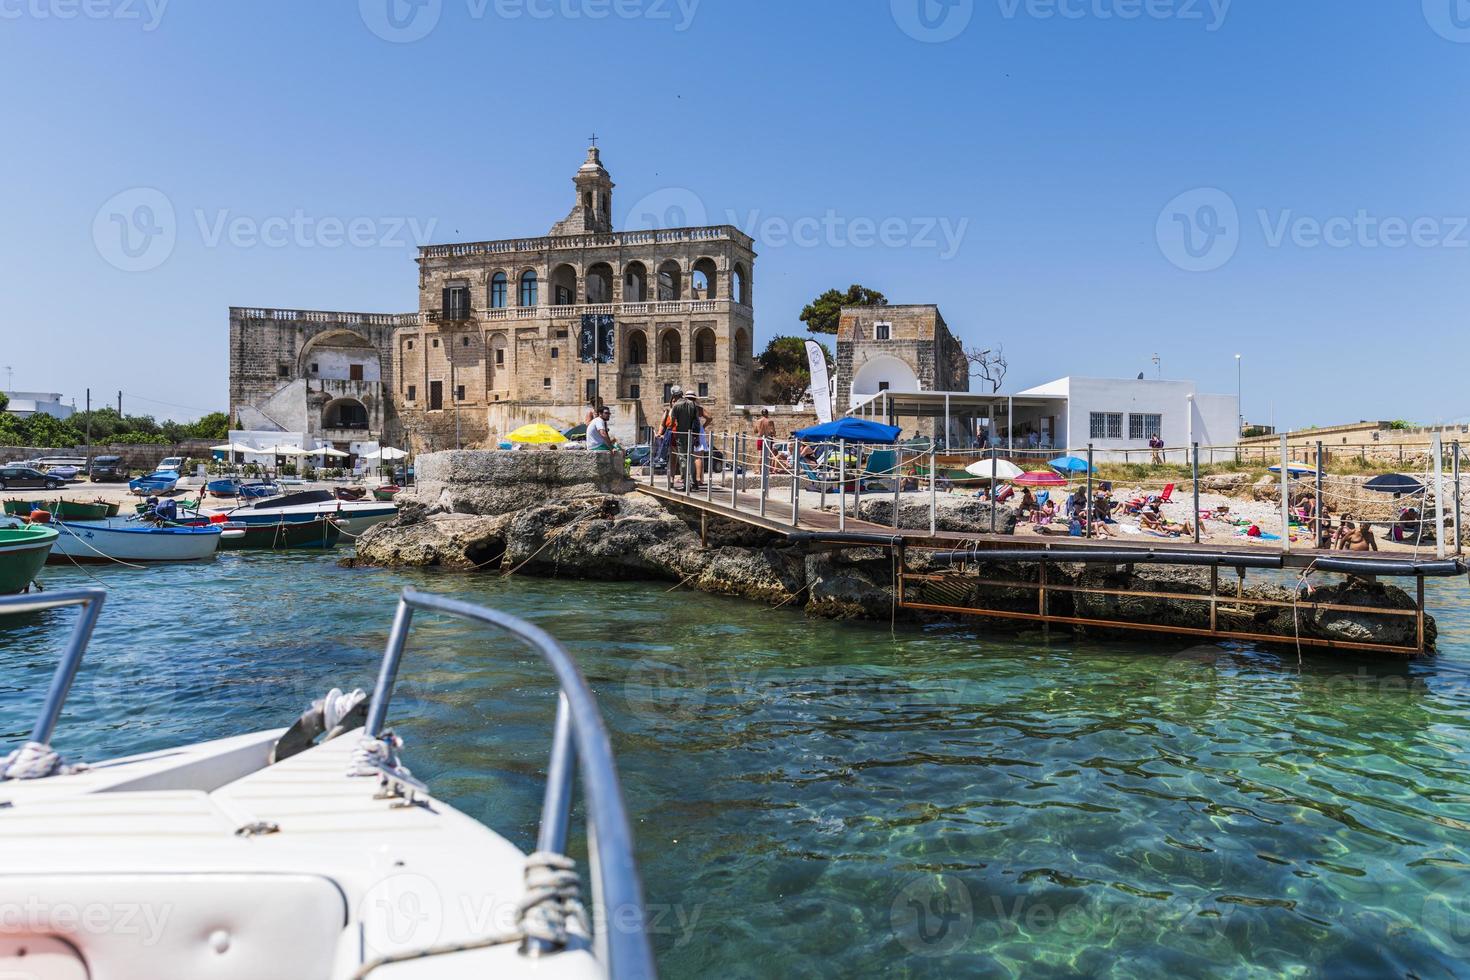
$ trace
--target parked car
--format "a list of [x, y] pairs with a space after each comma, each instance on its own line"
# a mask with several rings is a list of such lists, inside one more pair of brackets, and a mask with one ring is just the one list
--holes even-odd
[[98, 456], [92, 462], [89, 472], [91, 482], [125, 482], [129, 479], [128, 470], [123, 464], [122, 458], [118, 456]]
[[18, 466], [0, 466], [0, 490], [19, 489], [60, 489], [65, 481], [30, 467]]
[[182, 475], [187, 461], [186, 457], [167, 457], [161, 461], [155, 469], [158, 471], [171, 471]]

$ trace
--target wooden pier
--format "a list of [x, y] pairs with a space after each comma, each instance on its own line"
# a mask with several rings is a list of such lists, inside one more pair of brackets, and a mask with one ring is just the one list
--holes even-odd
[[[733, 481], [691, 493], [642, 482], [638, 492], [698, 512], [707, 539], [707, 520], [712, 517], [754, 526], [791, 540], [838, 548], [879, 547], [895, 551], [897, 604], [907, 609], [1082, 627], [1177, 634], [1217, 641], [1234, 640], [1407, 655], [1426, 654], [1425, 578], [1466, 574], [1466, 565], [1461, 558], [1432, 559], [1401, 552], [1354, 553], [1316, 549], [1275, 550], [1257, 545], [1206, 543], [1151, 538], [1147, 542], [905, 528], [879, 524], [835, 511], [798, 505], [795, 520], [789, 489], [768, 494]], [[1248, 597], [1244, 593], [1245, 574], [1250, 569], [1334, 573], [1364, 577], [1391, 576], [1415, 579], [1413, 609]], [[1250, 613], [1274, 608], [1300, 613], [1333, 612], [1362, 616], [1413, 617], [1416, 643], [1388, 644], [1266, 634], [1238, 626]], [[1064, 562], [1127, 567], [1137, 565], [1208, 567], [1210, 590], [1201, 594], [1113, 588], [1087, 588], [1049, 580], [1048, 567]], [[1051, 611], [1050, 597], [1077, 593], [1123, 598], [1208, 603], [1208, 628], [1061, 614]], [[975, 593], [987, 588], [1035, 591], [1036, 606], [1028, 611], [979, 605]], [[981, 578], [971, 569], [982, 564], [993, 569], [996, 563], [1038, 569], [1037, 578]], [[1236, 571], [1235, 590], [1220, 591], [1220, 569]], [[919, 496], [927, 506], [927, 494], [906, 494], [911, 506]]]

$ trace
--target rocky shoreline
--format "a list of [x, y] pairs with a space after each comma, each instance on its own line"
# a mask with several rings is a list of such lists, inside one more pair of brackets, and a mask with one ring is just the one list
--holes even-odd
[[[819, 617], [888, 620], [934, 619], [944, 615], [897, 608], [894, 558], [886, 549], [790, 541], [781, 535], [712, 516], [702, 521], [699, 511], [634, 492], [616, 454], [584, 453], [455, 451], [420, 456], [416, 491], [402, 497], [399, 516], [364, 533], [349, 564], [374, 567], [437, 567], [451, 570], [601, 580], [638, 579], [670, 582], [709, 593], [799, 609]], [[1221, 603], [1219, 626], [1294, 640], [1296, 636], [1403, 645], [1415, 643], [1414, 618], [1247, 607], [1238, 612]], [[1202, 629], [1209, 626], [1208, 603], [1153, 596], [1129, 597], [1058, 591], [1049, 596], [1049, 612], [1066, 617], [1113, 618]], [[1170, 567], [1049, 566], [1048, 585], [1193, 595], [1209, 592], [1208, 571]], [[1355, 580], [1319, 587], [1313, 599], [1376, 608], [1413, 609], [1413, 599], [1397, 587]], [[978, 586], [956, 599], [982, 599], [994, 609], [1036, 610], [1035, 589]], [[941, 529], [961, 530], [989, 525], [989, 507], [964, 499], [944, 503], [938, 516]], [[1039, 566], [981, 566], [975, 577], [1038, 580]], [[892, 521], [891, 498], [865, 500], [862, 516], [879, 524]], [[1290, 589], [1261, 581], [1246, 588], [1246, 596], [1290, 602]], [[1014, 531], [1017, 514], [1003, 507], [999, 527], [1004, 534]], [[909, 568], [924, 571], [921, 553], [909, 554]], [[1432, 649], [1435, 624], [1426, 615], [1426, 637]], [[1006, 621], [986, 620], [1000, 630]]]

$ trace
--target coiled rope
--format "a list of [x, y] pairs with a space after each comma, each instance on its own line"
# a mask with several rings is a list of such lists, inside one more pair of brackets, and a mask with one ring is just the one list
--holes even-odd
[[64, 775], [85, 771], [88, 767], [83, 764], [65, 764], [58, 753], [48, 745], [29, 740], [22, 747], [11, 752], [0, 762], [0, 781], [41, 779], [53, 775]]

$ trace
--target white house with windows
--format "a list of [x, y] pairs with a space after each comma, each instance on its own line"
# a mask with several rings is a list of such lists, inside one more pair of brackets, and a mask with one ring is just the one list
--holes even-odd
[[1052, 445], [1068, 447], [1074, 454], [1091, 445], [1097, 458], [1122, 460], [1124, 449], [1133, 461], [1145, 462], [1151, 436], [1160, 435], [1166, 447], [1178, 449], [1197, 443], [1202, 446], [1232, 446], [1238, 441], [1239, 403], [1236, 395], [1202, 393], [1192, 381], [1067, 377], [1017, 393], [1027, 403], [1025, 409], [1018, 405], [1012, 428], [1020, 438], [1037, 431]]

